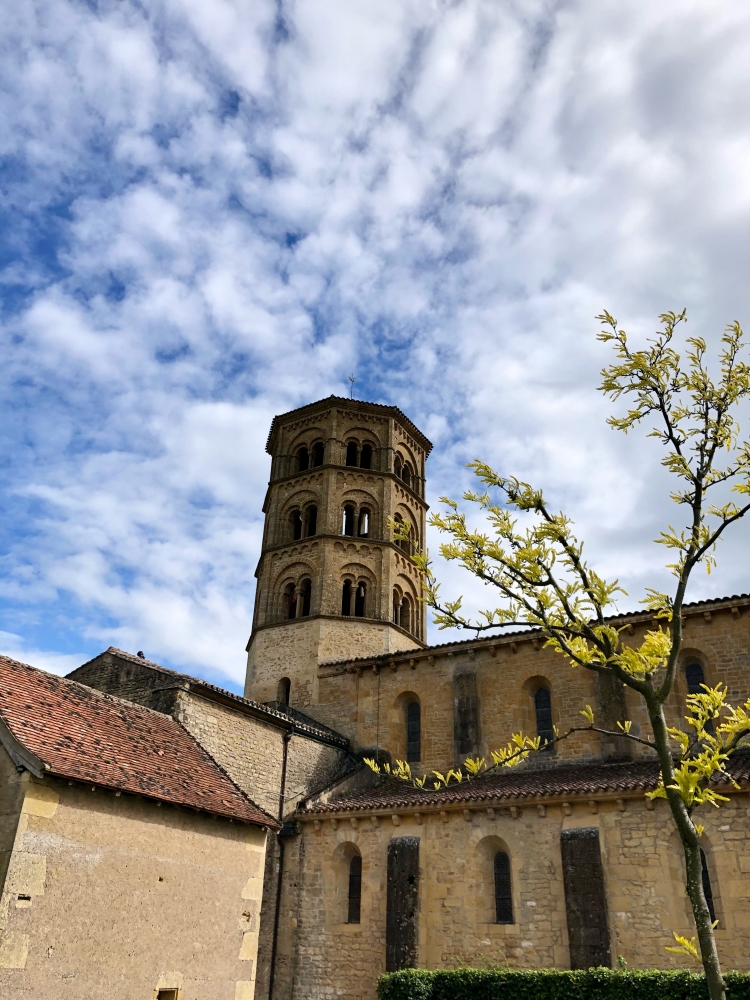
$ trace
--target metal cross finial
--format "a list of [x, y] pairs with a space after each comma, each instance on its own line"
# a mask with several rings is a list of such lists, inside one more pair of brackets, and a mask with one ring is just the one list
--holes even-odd
[[355, 381], [356, 383], [356, 378], [353, 374], [349, 374], [348, 378], [350, 382], [350, 398], [353, 398], [353, 391]]

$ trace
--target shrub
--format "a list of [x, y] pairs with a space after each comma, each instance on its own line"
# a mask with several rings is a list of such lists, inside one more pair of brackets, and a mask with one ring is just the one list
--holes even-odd
[[[447, 971], [407, 970], [383, 975], [379, 978], [377, 988], [379, 1000], [707, 1000], [708, 993], [704, 975], [681, 970], [669, 971], [614, 971], [602, 968], [577, 971], [545, 970], [492, 970], [461, 968]], [[750, 1000], [750, 973], [726, 973], [728, 1000]]]

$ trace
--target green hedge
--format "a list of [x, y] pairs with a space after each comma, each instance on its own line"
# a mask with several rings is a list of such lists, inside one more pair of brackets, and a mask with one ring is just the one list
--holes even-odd
[[[406, 970], [383, 975], [379, 978], [377, 988], [379, 1000], [707, 1000], [708, 994], [703, 975], [686, 971], [613, 971], [603, 968], [580, 971], [538, 970], [495, 970], [460, 968], [448, 971]], [[729, 1000], [750, 1000], [750, 973], [725, 973]]]

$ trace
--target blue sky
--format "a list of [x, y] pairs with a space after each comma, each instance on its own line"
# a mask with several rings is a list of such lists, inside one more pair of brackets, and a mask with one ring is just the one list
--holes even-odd
[[[48, 670], [66, 671], [112, 643], [234, 687], [242, 683], [268, 465], [264, 444], [271, 416], [330, 393], [346, 394], [351, 371], [359, 397], [399, 405], [436, 443], [428, 468], [430, 502], [467, 484], [464, 463], [477, 455], [542, 486], [574, 519], [598, 568], [623, 580], [634, 607], [645, 586], [664, 581], [662, 553], [650, 542], [671, 515], [656, 445], [637, 435], [622, 439], [604, 425], [609, 406], [594, 390], [607, 350], [595, 342], [595, 315], [607, 306], [636, 339], [652, 331], [658, 312], [687, 306], [691, 330], [715, 344], [726, 321], [750, 322], [750, 11], [741, 0], [514, 2], [243, 2], [179, 0], [152, 3], [31, 1], [6, 9], [0, 110], [2, 246], [0, 648]], [[695, 580], [694, 599], [748, 590], [749, 527], [742, 525], [722, 549], [718, 573]], [[468, 603], [486, 605], [486, 595], [447, 566], [437, 566], [448, 591], [466, 590]]]

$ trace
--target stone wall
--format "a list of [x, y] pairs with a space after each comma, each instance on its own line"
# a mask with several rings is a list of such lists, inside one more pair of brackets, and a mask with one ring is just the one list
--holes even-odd
[[[433, 968], [506, 959], [512, 968], [570, 967], [560, 845], [561, 831], [573, 827], [598, 827], [601, 844], [613, 961], [621, 954], [631, 968], [678, 967], [688, 962], [664, 950], [673, 943], [672, 932], [695, 935], [684, 889], [684, 865], [666, 802], [660, 801], [652, 808], [640, 797], [628, 799], [520, 804], [513, 817], [508, 808], [495, 809], [493, 819], [480, 807], [408, 814], [324, 817], [306, 820], [289, 854], [284, 893], [279, 975], [284, 985], [276, 996], [314, 1000], [334, 995], [354, 999], [375, 997], [375, 977], [385, 969], [387, 843], [394, 837], [420, 837], [419, 967]], [[741, 793], [719, 811], [704, 810], [700, 819], [706, 823], [705, 843], [719, 921], [717, 939], [724, 968], [750, 969], [750, 796]], [[498, 850], [506, 851], [511, 859], [514, 924], [495, 924], [492, 862]], [[362, 855], [362, 903], [360, 924], [346, 924], [347, 862], [353, 848]]]
[[[216, 818], [134, 797], [50, 779], [40, 782], [25, 773], [23, 803], [0, 905], [0, 995], [20, 1000], [47, 997], [83, 1000], [156, 998], [158, 988], [180, 988], [180, 1000], [253, 1000], [266, 833], [259, 828]], [[7, 810], [7, 782], [0, 785], [0, 812]], [[0, 748], [4, 771], [9, 773], [6, 752]]]

